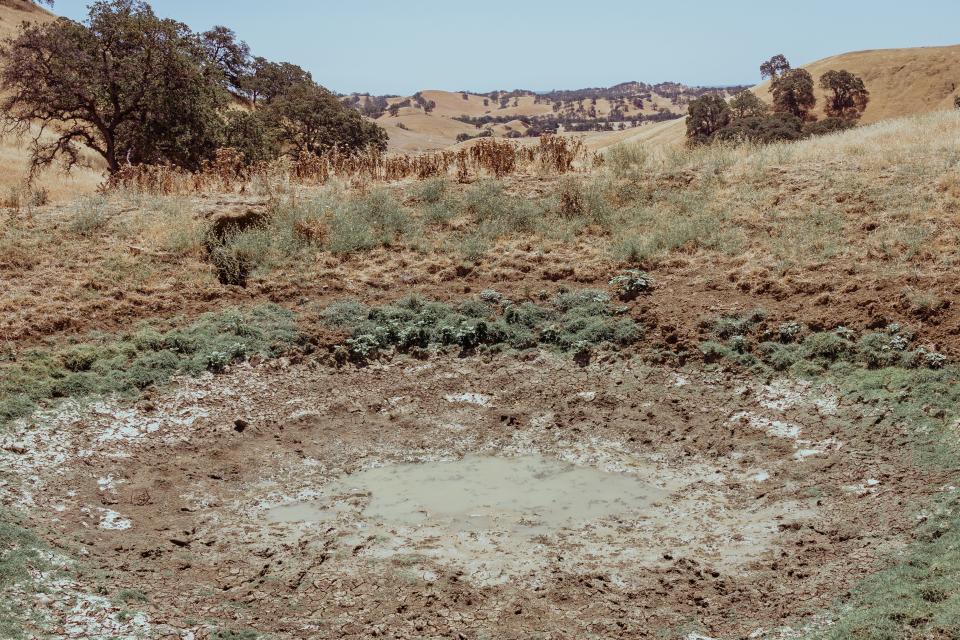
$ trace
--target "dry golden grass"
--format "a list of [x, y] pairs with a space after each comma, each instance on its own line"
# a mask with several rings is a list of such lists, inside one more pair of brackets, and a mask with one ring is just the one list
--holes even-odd
[[[862, 77], [871, 95], [870, 102], [862, 118], [862, 123], [872, 123], [885, 119], [932, 112], [953, 107], [953, 100], [960, 86], [960, 44], [955, 46], [870, 50], [846, 53], [822, 59], [804, 66], [816, 80], [827, 70], [846, 70]], [[770, 101], [769, 86], [767, 82], [755, 87], [754, 91], [765, 100]], [[825, 94], [818, 86], [816, 90], [818, 115], [822, 115]]]

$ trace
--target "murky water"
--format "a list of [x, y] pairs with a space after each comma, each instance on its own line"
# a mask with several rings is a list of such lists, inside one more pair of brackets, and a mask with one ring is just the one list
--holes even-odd
[[266, 511], [268, 522], [331, 522], [345, 513], [362, 509], [363, 518], [372, 524], [387, 527], [436, 526], [455, 531], [475, 531], [494, 530], [535, 535], [621, 515], [636, 518], [656, 502], [667, 497], [670, 493], [631, 475], [612, 473], [537, 456], [511, 457], [469, 456], [457, 461], [390, 465], [356, 473], [326, 487], [322, 499], [279, 506]]

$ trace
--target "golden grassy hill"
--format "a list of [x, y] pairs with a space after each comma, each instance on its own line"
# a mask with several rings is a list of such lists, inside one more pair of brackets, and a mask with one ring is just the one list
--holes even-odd
[[0, 39], [6, 39], [16, 35], [22, 22], [43, 22], [55, 20], [56, 16], [45, 9], [27, 0], [0, 0]]
[[[21, 191], [27, 172], [29, 156], [27, 149], [28, 140], [9, 137], [0, 140], [0, 201], [11, 202], [16, 199], [15, 193]], [[53, 200], [68, 200], [80, 193], [90, 193], [103, 180], [100, 171], [82, 168], [77, 168], [66, 176], [56, 169], [48, 169], [36, 180], [35, 188], [47, 191]], [[48, 22], [56, 19], [55, 15], [27, 0], [0, 0], [0, 41], [16, 36], [23, 22]]]
[[[872, 97], [861, 121], [866, 124], [890, 118], [927, 113], [953, 107], [953, 99], [960, 86], [960, 44], [955, 46], [869, 50], [846, 53], [822, 59], [804, 66], [818, 83], [820, 75], [829, 70], [847, 70], [863, 78]], [[753, 90], [765, 100], [770, 100], [769, 82], [764, 82]], [[817, 113], [821, 116], [824, 103], [824, 92], [817, 87]]]
[[[960, 88], [960, 45], [953, 46], [868, 50], [841, 54], [803, 65], [818, 83], [820, 75], [829, 70], [846, 70], [862, 77], [871, 95], [870, 102], [861, 120], [864, 125], [893, 118], [922, 114], [953, 108], [953, 99]], [[606, 134], [611, 141], [638, 142], [656, 146], [683, 144], [685, 137], [685, 120], [680, 119], [615, 134]], [[755, 86], [752, 90], [764, 100], [770, 102], [769, 81]], [[823, 117], [824, 91], [816, 87], [817, 117]]]

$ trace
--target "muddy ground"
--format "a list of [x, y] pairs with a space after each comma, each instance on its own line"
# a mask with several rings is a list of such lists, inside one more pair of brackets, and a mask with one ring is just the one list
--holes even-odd
[[[651, 366], [627, 355], [603, 355], [582, 368], [565, 355], [530, 353], [466, 358], [440, 354], [424, 361], [401, 356], [365, 367], [334, 368], [312, 360], [238, 365], [221, 376], [178, 380], [169, 389], [151, 391], [134, 406], [109, 401], [67, 406], [9, 434], [3, 444], [16, 474], [1, 486], [4, 504], [29, 510], [29, 526], [57, 551], [80, 560], [81, 571], [68, 588], [23, 605], [60, 637], [208, 637], [217, 629], [254, 629], [273, 638], [681, 638], [694, 631], [722, 639], [768, 637], [831, 607], [906, 540], [917, 506], [939, 489], [898, 444], [899, 434], [863, 428], [876, 422], [873, 408], [857, 405], [834, 389], [778, 379], [760, 380], [703, 369]], [[431, 513], [413, 522], [378, 521], [369, 511], [374, 492], [345, 488], [344, 481], [364, 471], [408, 463], [449, 463], [479, 456], [553, 461], [609, 474], [609, 487], [626, 476], [651, 488], [649, 504], [622, 506], [593, 519], [553, 522], [534, 513], [508, 523], [493, 517], [468, 526]], [[326, 515], [314, 522], [276, 521], [272, 509], [305, 501]], [[118, 603], [117, 590], [137, 595]]]

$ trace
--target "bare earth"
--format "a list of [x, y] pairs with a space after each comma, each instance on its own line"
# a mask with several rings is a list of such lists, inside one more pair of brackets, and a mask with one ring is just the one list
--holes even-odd
[[[44, 427], [8, 436], [24, 452], [12, 461], [30, 477], [17, 501], [29, 506], [30, 522], [61, 550], [79, 550], [92, 580], [104, 580], [150, 595], [139, 607], [149, 618], [123, 628], [173, 637], [203, 637], [200, 621], [212, 619], [260, 630], [278, 638], [461, 637], [531, 638], [649, 637], [696, 619], [718, 637], [738, 637], [827, 608], [878, 559], [893, 551], [907, 522], [906, 507], [937, 488], [918, 480], [905, 451], [859, 427], [872, 418], [850, 410], [835, 390], [775, 379], [766, 384], [722, 374], [652, 367], [632, 358], [610, 358], [579, 368], [565, 358], [541, 354], [521, 362], [512, 357], [415, 360], [403, 356], [371, 367], [335, 369], [286, 362], [239, 366], [221, 377], [184, 381], [129, 408], [104, 402], [47, 416]], [[476, 522], [396, 521], [367, 513], [377, 494], [336, 486], [354, 473], [410, 462], [451, 463], [466, 456], [524, 461], [536, 456], [643, 482], [652, 492], [651, 503], [560, 526], [531, 511], [525, 527], [493, 518]], [[71, 622], [53, 599], [40, 613], [62, 623], [65, 637], [85, 637], [110, 608]], [[269, 516], [270, 509], [307, 500], [327, 511], [320, 522]]]

